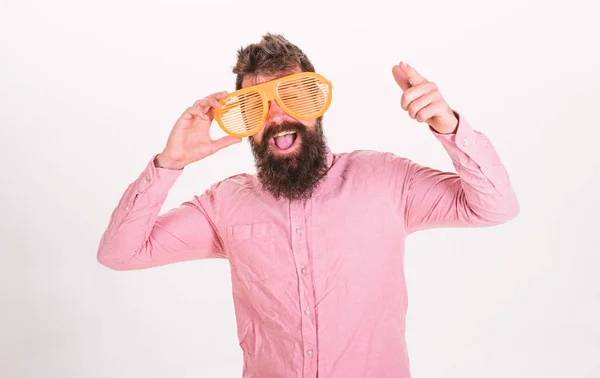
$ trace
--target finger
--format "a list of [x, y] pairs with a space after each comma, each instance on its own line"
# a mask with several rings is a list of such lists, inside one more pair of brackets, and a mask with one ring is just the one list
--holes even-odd
[[436, 101], [423, 108], [416, 113], [415, 119], [419, 122], [428, 122], [432, 118], [436, 116], [441, 115], [442, 110], [444, 109], [444, 105], [442, 101]]
[[212, 109], [208, 109], [211, 110], [215, 109], [221, 106], [221, 103], [216, 99], [210, 99], [210, 105]]
[[408, 113], [411, 118], [415, 119], [418, 112], [430, 104], [440, 99], [441, 95], [439, 91], [429, 92], [424, 94], [413, 101], [409, 104], [407, 109]]
[[202, 109], [205, 113], [210, 107], [215, 107], [218, 103], [219, 102], [211, 98], [204, 98], [196, 101], [192, 106], [193, 107]]
[[224, 98], [228, 95], [228, 91], [224, 91], [220, 92], [216, 92], [196, 101], [193, 105], [193, 106], [200, 107], [217, 107], [221, 106], [220, 99]]
[[222, 91], [220, 92], [216, 92], [204, 98], [208, 99], [213, 107], [219, 107], [221, 104], [220, 100], [221, 100], [229, 95], [230, 94], [226, 91]]
[[221, 92], [216, 92], [209, 95], [204, 98], [207, 98], [219, 100], [225, 97], [229, 94], [227, 91], [219, 91]]
[[393, 66], [392, 73], [397, 83], [403, 91], [405, 91], [412, 87], [427, 81], [424, 77], [423, 77], [413, 68], [404, 62], [401, 62], [397, 65]]
[[436, 92], [438, 88], [436, 84], [432, 82], [426, 82], [410, 88], [406, 90], [403, 94], [401, 98], [401, 105], [402, 109], [407, 110], [409, 106], [413, 101], [422, 96], [428, 93]]
[[209, 118], [210, 120], [211, 118], [211, 120], [215, 118], [215, 110], [216, 108], [214, 107], [212, 107], [208, 109], [207, 114]]
[[196, 106], [193, 106], [186, 109], [182, 116], [185, 119], [190, 119], [194, 117], [192, 116], [196, 116], [200, 118], [205, 120], [209, 120], [209, 118], [206, 113], [202, 111], [203, 110]]
[[215, 94], [215, 99], [220, 100], [228, 96], [229, 95], [228, 91], [222, 91]]
[[427, 80], [421, 75], [412, 67], [404, 62], [400, 62], [400, 67], [406, 75], [411, 86], [413, 86], [426, 82]]
[[231, 136], [226, 136], [216, 140], [212, 143], [215, 152], [219, 150], [242, 141], [242, 139]]
[[411, 86], [407, 76], [403, 70], [399, 65], [395, 65], [392, 69], [392, 73], [394, 78], [396, 82], [401, 88], [404, 91], [408, 90]]

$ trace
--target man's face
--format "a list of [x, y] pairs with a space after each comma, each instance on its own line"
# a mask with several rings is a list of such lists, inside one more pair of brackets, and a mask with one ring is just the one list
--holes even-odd
[[[283, 138], [279, 137], [275, 138], [279, 133], [273, 134], [274, 129], [280, 130], [282, 125], [289, 124], [293, 124], [308, 130], [312, 130], [316, 127], [317, 120], [298, 120], [290, 116], [282, 110], [274, 99], [269, 102], [269, 109], [264, 127], [250, 138], [256, 143], [263, 143], [263, 138], [265, 138], [264, 143], [268, 143], [270, 152], [278, 156], [290, 156], [298, 151], [301, 144], [301, 135], [293, 135]], [[302, 72], [299, 68], [295, 70], [268, 77], [245, 77], [242, 83], [242, 88], [259, 84], [292, 74]]]
[[[326, 171], [326, 142], [323, 134], [321, 118], [309, 120], [298, 120], [285, 113], [279, 106], [275, 100], [271, 100], [264, 127], [257, 133], [249, 138], [257, 169], [257, 176], [265, 188], [278, 198], [283, 197], [290, 199], [308, 198]], [[299, 68], [295, 70], [267, 77], [245, 77], [242, 83], [242, 88], [258, 84], [291, 74], [301, 72]]]

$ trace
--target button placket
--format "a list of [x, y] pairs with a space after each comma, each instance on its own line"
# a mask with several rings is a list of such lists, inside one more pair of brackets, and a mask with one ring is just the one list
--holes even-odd
[[[302, 319], [301, 323], [302, 345], [308, 359], [314, 356], [317, 336], [314, 316], [312, 316], [314, 304], [314, 289], [311, 277], [308, 273], [310, 268], [306, 236], [305, 214], [305, 210], [302, 204], [298, 203], [292, 203], [290, 207], [290, 225], [293, 254], [297, 268], [299, 284], [299, 302]], [[316, 370], [316, 359], [312, 359], [312, 362], [308, 362], [306, 373]]]

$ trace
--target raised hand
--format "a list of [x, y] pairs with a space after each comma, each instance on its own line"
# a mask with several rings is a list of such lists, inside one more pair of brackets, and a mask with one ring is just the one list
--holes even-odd
[[409, 116], [419, 122], [426, 123], [439, 133], [444, 134], [455, 133], [458, 124], [458, 120], [455, 114], [443, 97], [436, 84], [426, 79], [418, 73], [415, 69], [404, 62], [400, 62], [400, 64], [393, 66], [392, 73], [397, 83], [403, 91], [401, 99], [401, 107], [408, 112]]
[[214, 109], [220, 105], [219, 100], [228, 95], [227, 91], [214, 93], [202, 99], [198, 100], [190, 107], [186, 109], [176, 122], [171, 131], [168, 140], [164, 149], [155, 159], [155, 166], [170, 169], [181, 169], [189, 164], [202, 159], [217, 152], [221, 149], [241, 141], [241, 139], [230, 136], [226, 136], [216, 140], [212, 140], [209, 134], [209, 130], [214, 117]]

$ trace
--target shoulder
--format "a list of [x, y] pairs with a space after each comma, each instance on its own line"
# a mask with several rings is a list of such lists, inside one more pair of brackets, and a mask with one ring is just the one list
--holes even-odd
[[364, 169], [374, 171], [386, 170], [390, 168], [398, 169], [396, 168], [410, 165], [411, 160], [405, 157], [400, 156], [395, 153], [387, 151], [380, 151], [364, 149], [347, 152], [339, 153], [334, 154], [337, 162], [346, 166], [350, 169]]
[[216, 193], [229, 195], [242, 193], [246, 191], [251, 191], [255, 190], [258, 185], [258, 181], [255, 175], [247, 173], [240, 173], [225, 178], [219, 181], [214, 183], [210, 186], [209, 191]]
[[254, 174], [239, 173], [225, 178], [212, 184], [207, 188], [199, 192], [193, 196], [193, 202], [206, 210], [210, 209], [216, 213], [221, 213], [238, 205], [242, 198], [249, 198], [256, 195], [257, 180]]

